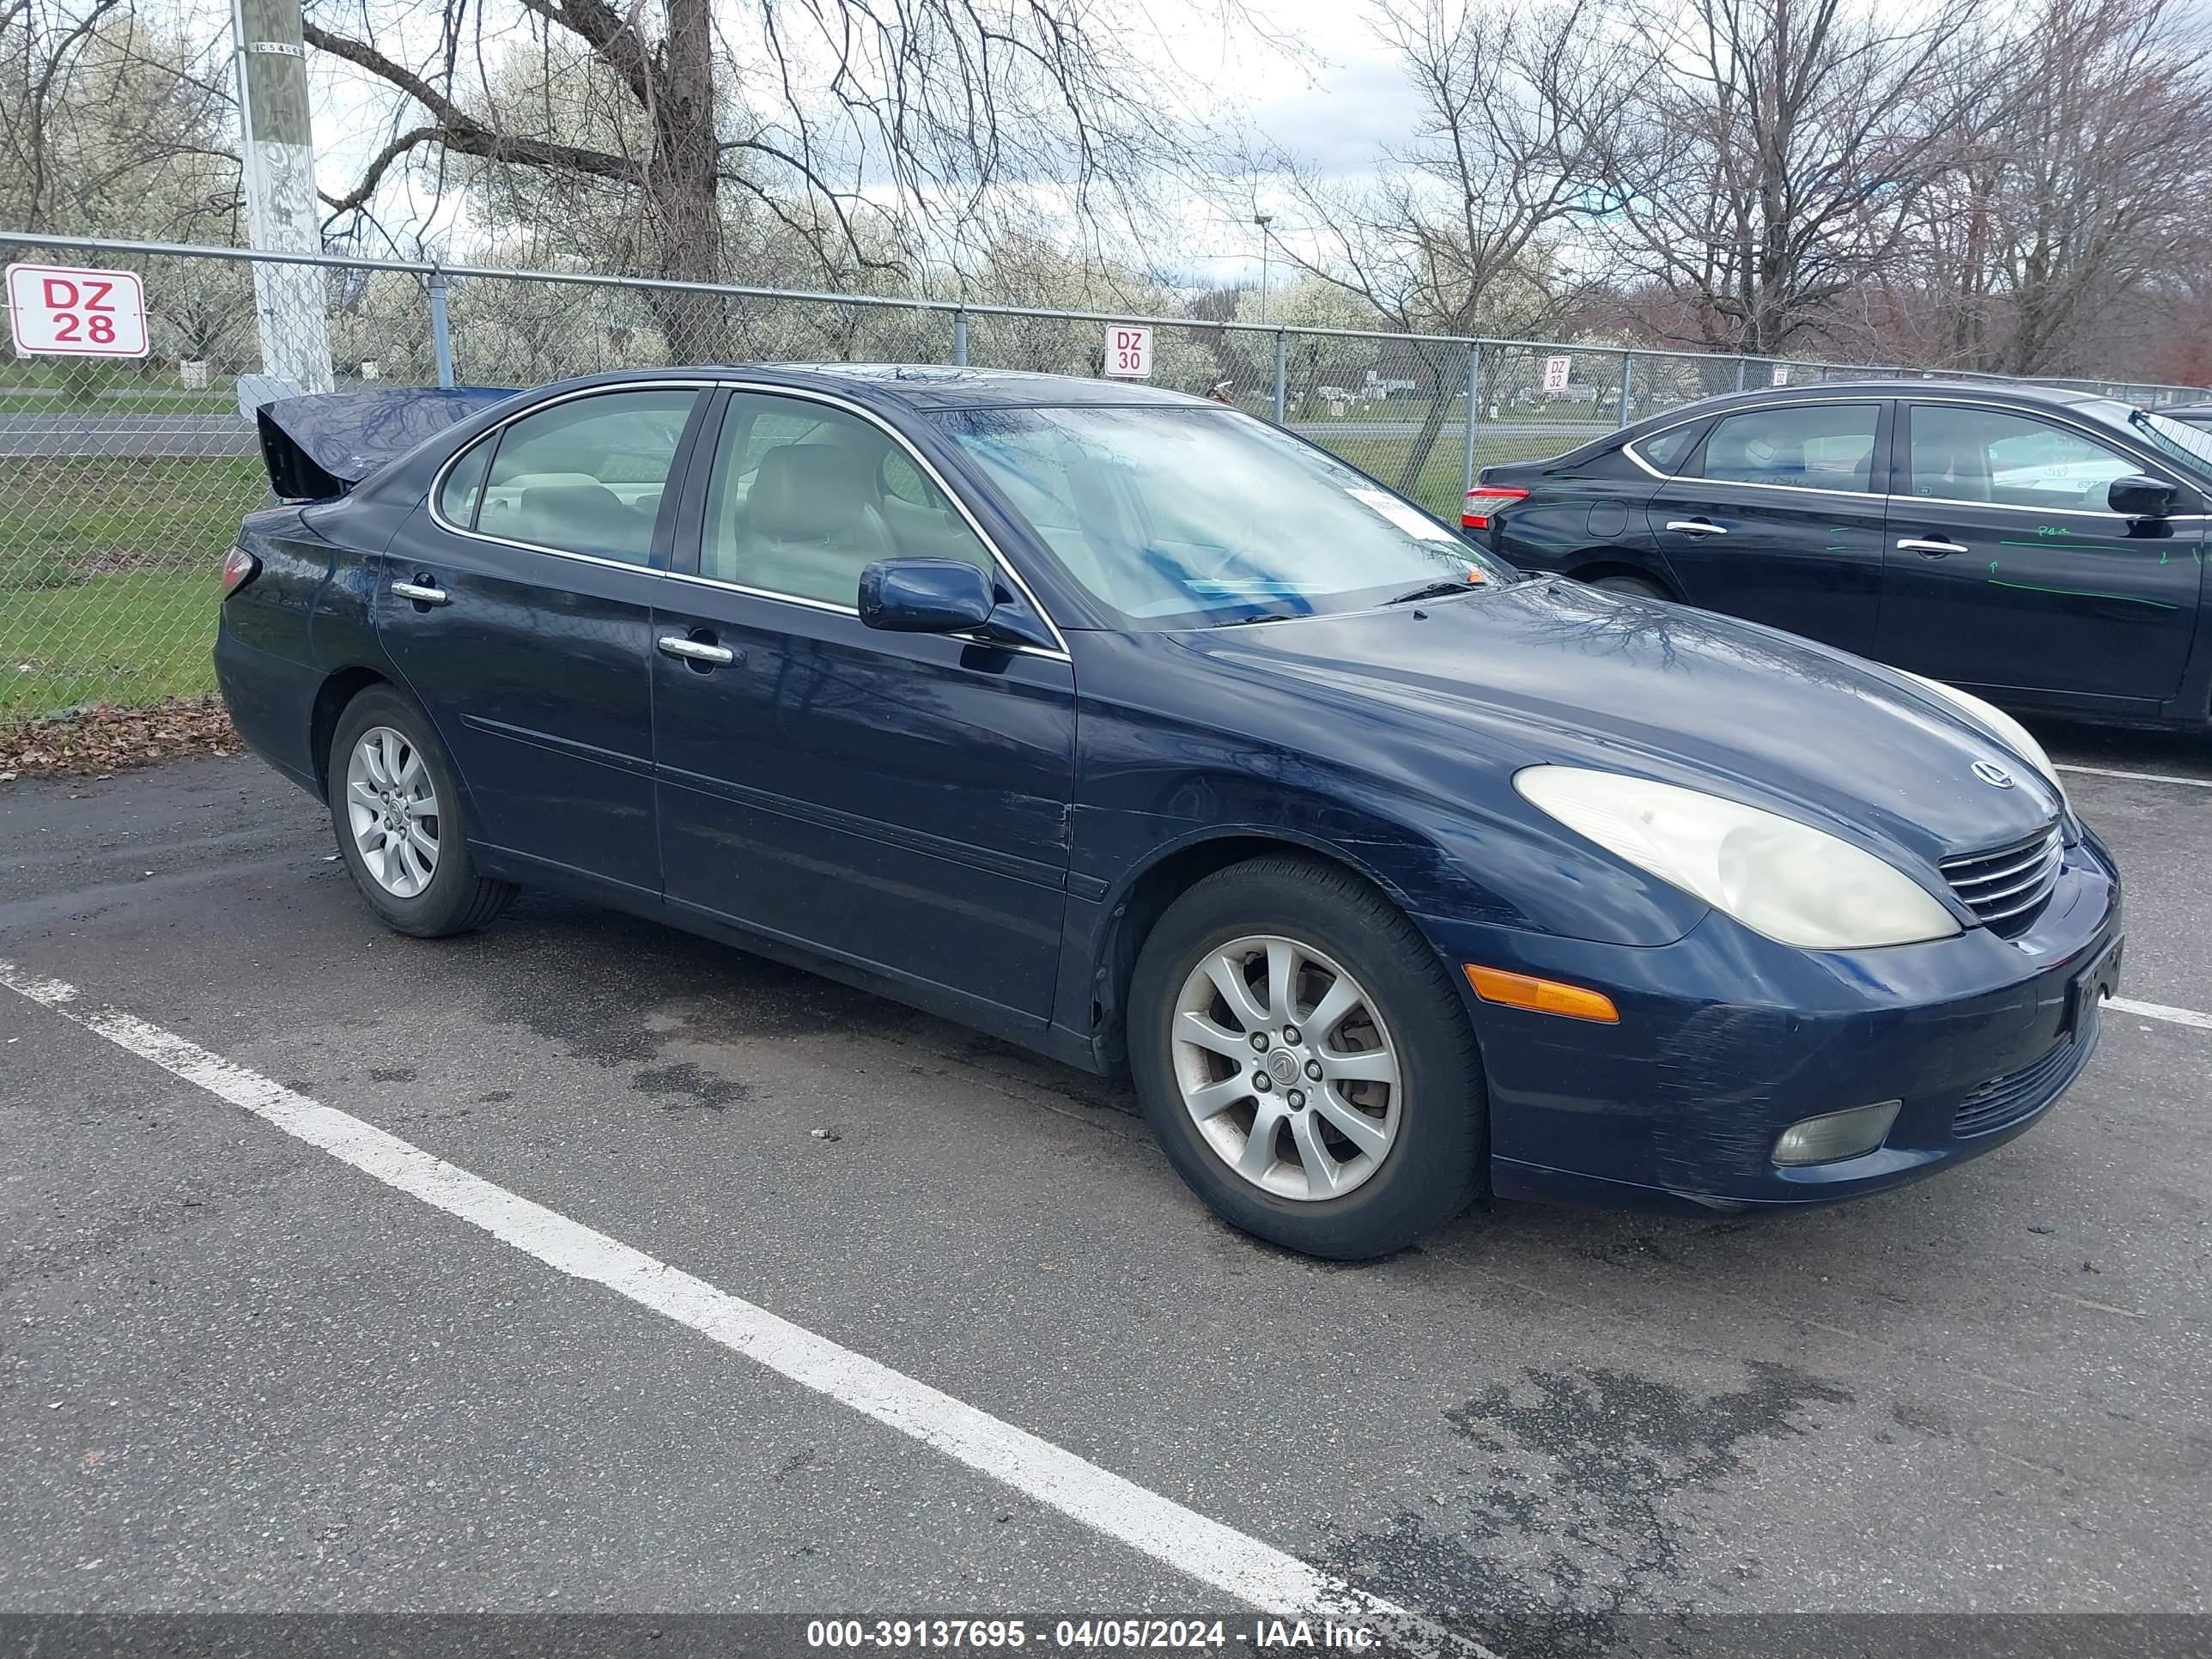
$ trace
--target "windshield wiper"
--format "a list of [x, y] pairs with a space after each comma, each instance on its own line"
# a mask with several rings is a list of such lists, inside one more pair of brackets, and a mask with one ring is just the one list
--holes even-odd
[[1447, 580], [1434, 582], [1398, 595], [1384, 602], [1388, 605], [1397, 605], [1445, 597], [1477, 590], [1486, 584], [1463, 580]]
[[1228, 618], [1206, 624], [1211, 629], [1228, 628], [1289, 620], [1307, 613], [1297, 612], [1268, 612]]

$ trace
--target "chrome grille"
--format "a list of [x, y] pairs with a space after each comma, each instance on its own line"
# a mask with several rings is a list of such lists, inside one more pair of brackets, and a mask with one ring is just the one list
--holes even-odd
[[2034, 836], [1991, 849], [1941, 860], [1940, 870], [1958, 896], [1983, 924], [2003, 934], [2026, 928], [2047, 900], [2057, 881], [2064, 852], [2061, 827], [2056, 823]]

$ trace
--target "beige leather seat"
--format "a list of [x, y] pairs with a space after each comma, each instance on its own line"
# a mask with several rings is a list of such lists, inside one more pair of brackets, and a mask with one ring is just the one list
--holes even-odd
[[772, 449], [763, 456], [746, 500], [733, 580], [748, 586], [844, 605], [855, 605], [860, 573], [870, 563], [891, 556], [891, 541], [875, 507], [873, 474], [865, 457], [837, 445], [795, 444]]

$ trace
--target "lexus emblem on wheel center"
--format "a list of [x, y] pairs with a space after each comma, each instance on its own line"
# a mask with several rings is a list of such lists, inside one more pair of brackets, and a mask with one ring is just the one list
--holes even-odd
[[1994, 787], [2009, 788], [2014, 786], [2014, 778], [2002, 766], [1984, 758], [1972, 763], [1972, 770], [1980, 780]]

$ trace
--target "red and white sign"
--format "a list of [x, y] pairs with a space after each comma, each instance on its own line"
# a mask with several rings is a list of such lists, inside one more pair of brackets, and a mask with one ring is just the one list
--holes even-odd
[[1152, 371], [1153, 330], [1150, 325], [1112, 325], [1107, 330], [1103, 373], [1109, 378], [1150, 378]]
[[143, 295], [140, 277], [133, 272], [17, 264], [6, 267], [8, 304], [13, 340], [18, 355], [70, 355], [143, 358], [149, 349]]
[[1546, 359], [1542, 389], [1547, 392], [1562, 392], [1567, 390], [1570, 383], [1571, 359], [1570, 356], [1551, 356]]

